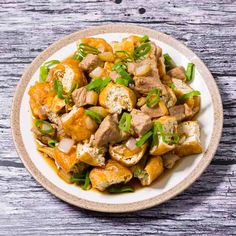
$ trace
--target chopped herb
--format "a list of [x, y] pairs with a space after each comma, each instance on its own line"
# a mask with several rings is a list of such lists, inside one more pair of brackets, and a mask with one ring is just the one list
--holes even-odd
[[180, 139], [180, 136], [176, 133], [162, 133], [162, 136], [163, 142], [170, 144], [178, 144]]
[[63, 99], [64, 99], [63, 90], [63, 86], [61, 82], [62, 81], [56, 80], [54, 80], [54, 90], [57, 94], [58, 98]]
[[51, 147], [55, 147], [55, 144], [59, 142], [58, 141], [53, 139], [49, 139], [48, 142], [48, 146]]
[[123, 79], [127, 80], [129, 84], [130, 83], [133, 83], [133, 81], [131, 77], [127, 71], [126, 70], [125, 71], [126, 67], [123, 63], [119, 62], [120, 63], [116, 63], [112, 68], [112, 70], [118, 71], [116, 72], [119, 73]]
[[168, 53], [167, 53], [163, 55], [164, 57], [164, 61], [166, 68], [167, 71], [173, 69], [175, 66], [176, 68], [176, 66], [173, 60]]
[[176, 89], [176, 85], [173, 83], [170, 85], [171, 89], [175, 91]]
[[141, 44], [142, 43], [145, 43], [150, 41], [148, 36], [146, 35], [145, 35], [139, 40]]
[[194, 96], [198, 96], [202, 94], [198, 91], [196, 90], [195, 90], [193, 91], [192, 91], [183, 95], [178, 98], [178, 102], [181, 103], [185, 102], [185, 101]]
[[139, 46], [139, 47], [134, 50], [134, 57], [136, 60], [142, 58], [147, 54], [148, 54], [151, 49], [151, 45], [148, 41], [148, 43], [144, 43]]
[[45, 81], [47, 77], [51, 66], [56, 65], [54, 64], [58, 64], [61, 62], [58, 60], [52, 60], [45, 62], [40, 68], [40, 81]]
[[139, 147], [140, 147], [145, 143], [146, 143], [151, 136], [152, 136], [153, 132], [152, 130], [151, 130], [147, 132], [136, 142], [136, 146]]
[[122, 115], [122, 116], [119, 122], [119, 127], [122, 131], [129, 132], [129, 131], [131, 127], [131, 118], [132, 120], [131, 114], [130, 114], [126, 112], [125, 111]]
[[128, 87], [129, 83], [129, 81], [125, 79], [121, 78], [117, 78], [116, 81], [116, 83], [123, 85], [127, 87]]
[[188, 63], [186, 73], [187, 81], [190, 82], [191, 82], [193, 78], [193, 74], [195, 65], [192, 63]]
[[73, 58], [80, 61], [86, 56], [89, 54], [93, 54], [96, 55], [100, 53], [100, 52], [97, 48], [87, 44], [83, 43], [82, 43], [80, 44], [79, 45], [77, 51], [74, 55]]
[[122, 187], [115, 186], [111, 186], [107, 188], [107, 191], [110, 193], [119, 193], [130, 192], [134, 192], [134, 188], [130, 186], [120, 186]]
[[74, 174], [70, 177], [70, 181], [71, 183], [75, 183], [78, 184], [82, 182], [83, 184], [85, 181], [85, 175], [83, 174], [76, 173]]
[[152, 89], [147, 95], [146, 100], [147, 106], [151, 108], [155, 106], [159, 101], [160, 97], [160, 91], [161, 93], [160, 89]]
[[102, 122], [102, 117], [97, 113], [91, 110], [87, 110], [86, 109], [85, 114], [89, 116], [93, 119], [99, 124]]
[[122, 61], [129, 62], [133, 62], [134, 60], [133, 56], [127, 51], [123, 50], [119, 50], [115, 52], [117, 58], [121, 59]]
[[124, 70], [128, 68], [127, 67], [124, 63], [120, 62], [119, 62], [115, 64], [114, 64], [112, 68], [112, 70], [116, 70], [120, 68], [123, 68]]
[[54, 132], [55, 131], [51, 124], [49, 122], [42, 120], [38, 119], [37, 121], [36, 119], [35, 125], [38, 130], [43, 134], [49, 134]]
[[107, 78], [103, 80], [102, 78], [99, 78], [90, 82], [87, 86], [86, 84], [86, 89], [89, 91], [94, 90], [99, 93], [100, 92], [104, 89], [103, 88], [107, 86], [107, 85], [111, 80], [110, 76], [109, 78], [108, 76]]
[[87, 171], [85, 177], [85, 179], [84, 184], [80, 187], [84, 190], [86, 190], [90, 188], [90, 180], [89, 175], [90, 171]]

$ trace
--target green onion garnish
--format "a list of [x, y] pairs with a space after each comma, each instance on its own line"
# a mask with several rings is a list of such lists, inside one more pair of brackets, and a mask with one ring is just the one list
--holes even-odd
[[77, 89], [79, 86], [79, 82], [73, 82], [70, 90], [66, 96], [65, 99], [65, 103], [68, 104], [69, 104], [71, 96], [73, 91]]
[[89, 116], [93, 119], [99, 124], [102, 122], [102, 117], [97, 113], [91, 110], [87, 110], [86, 109], [85, 114]]
[[116, 73], [119, 73], [123, 79], [127, 80], [129, 82], [127, 83], [132, 83], [133, 81], [131, 77], [127, 71], [125, 70], [126, 68], [123, 63], [119, 62], [120, 63], [116, 63], [112, 68], [114, 70], [118, 72]]
[[85, 176], [85, 180], [83, 185], [80, 187], [84, 190], [87, 190], [90, 186], [90, 182], [89, 175], [90, 171], [87, 171]]
[[127, 68], [127, 67], [124, 63], [120, 62], [119, 62], [115, 64], [114, 64], [112, 68], [112, 70], [118, 70], [116, 69], [123, 68], [125, 71]]
[[58, 98], [63, 99], [64, 99], [63, 92], [63, 86], [61, 82], [62, 81], [56, 80], [54, 80], [54, 90], [57, 94]]
[[54, 129], [50, 123], [46, 121], [42, 120], [38, 120], [40, 119], [36, 120], [35, 125], [39, 131], [43, 134], [49, 134], [54, 132]]
[[94, 90], [99, 93], [100, 92], [104, 89], [103, 88], [107, 86], [107, 85], [111, 80], [111, 78], [109, 77], [105, 78], [104, 80], [101, 78], [99, 78], [90, 82], [87, 86], [86, 84], [86, 89], [89, 91]]
[[76, 55], [75, 53], [73, 57], [73, 58], [77, 60], [81, 60], [80, 61], [86, 56], [89, 54], [94, 54], [96, 55], [100, 53], [100, 52], [97, 48], [84, 43], [80, 43], [82, 44], [79, 44], [77, 51]]
[[76, 183], [76, 184], [80, 183], [84, 183], [85, 181], [85, 175], [80, 173], [77, 173], [73, 174], [70, 178], [70, 182], [72, 183]]
[[139, 47], [134, 50], [134, 57], [136, 60], [141, 58], [145, 56], [151, 49], [151, 45], [148, 41], [148, 43], [144, 43], [139, 46]]
[[152, 130], [151, 130], [147, 132], [136, 142], [136, 146], [139, 147], [140, 147], [145, 143], [146, 143], [151, 136], [152, 136], [153, 132]]
[[115, 82], [117, 83], [125, 86], [128, 87], [129, 83], [129, 81], [122, 78], [117, 78]]
[[133, 62], [134, 60], [133, 56], [127, 51], [123, 50], [119, 50], [115, 52], [117, 58], [118, 58], [126, 62]]
[[119, 193], [130, 192], [134, 192], [134, 188], [130, 186], [120, 186], [122, 187], [114, 186], [110, 186], [112, 187], [108, 187], [107, 190], [109, 193]]
[[175, 66], [176, 68], [176, 66], [173, 60], [168, 53], [167, 53], [163, 55], [164, 57], [164, 61], [166, 68], [167, 71], [174, 68]]
[[159, 101], [160, 97], [160, 91], [161, 93], [160, 89], [152, 89], [147, 95], [146, 100], [147, 106], [151, 108], [155, 106]]
[[192, 63], [188, 63], [186, 73], [187, 81], [190, 82], [191, 82], [193, 78], [193, 74], [195, 65]]
[[193, 91], [192, 91], [183, 95], [178, 98], [178, 102], [181, 103], [185, 102], [185, 101], [194, 96], [198, 96], [201, 95], [200, 91], [195, 90]]
[[164, 133], [160, 134], [162, 135], [163, 142], [170, 144], [178, 144], [180, 139], [180, 136], [176, 133]]
[[49, 139], [48, 142], [48, 146], [51, 147], [55, 147], [55, 144], [59, 142], [58, 141], [53, 139]]
[[45, 81], [47, 77], [51, 66], [56, 65], [54, 64], [58, 64], [61, 62], [58, 60], [52, 60], [45, 62], [40, 68], [40, 81]]
[[139, 40], [141, 44], [142, 43], [145, 43], [149, 41], [149, 37], [146, 35], [145, 35]]
[[176, 86], [173, 82], [170, 86], [172, 90], [176, 90]]
[[129, 131], [131, 127], [131, 118], [132, 118], [131, 114], [130, 114], [126, 112], [125, 111], [122, 115], [122, 116], [119, 122], [119, 127], [122, 131], [129, 132]]

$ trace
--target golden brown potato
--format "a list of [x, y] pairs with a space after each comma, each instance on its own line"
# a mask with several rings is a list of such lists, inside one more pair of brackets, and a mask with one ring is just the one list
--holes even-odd
[[109, 159], [107, 163], [105, 167], [106, 168], [101, 168], [97, 167], [93, 169], [90, 173], [89, 177], [91, 181], [92, 185], [92, 187], [97, 189], [101, 191], [103, 191], [108, 187], [111, 185], [121, 183], [123, 182], [126, 183], [132, 178], [132, 172], [127, 168], [123, 166], [114, 160]]
[[146, 143], [140, 147], [135, 148], [134, 150], [130, 150], [125, 144], [113, 145], [115, 146], [110, 145], [109, 148], [109, 152], [112, 158], [121, 163], [122, 165], [127, 166], [132, 166], [139, 162], [139, 161], [143, 156], [144, 155], [147, 148], [148, 143]]
[[136, 103], [136, 96], [134, 92], [129, 88], [125, 86], [119, 84], [115, 84], [111, 81], [102, 91], [99, 96], [99, 101], [100, 105], [105, 107], [108, 108], [110, 113], [121, 113], [123, 108], [124, 109], [130, 111], [133, 109]]
[[46, 119], [46, 115], [43, 111], [42, 106], [44, 105], [48, 105], [46, 106], [50, 107], [53, 100], [55, 96], [55, 93], [51, 84], [44, 82], [36, 82], [29, 90], [30, 102], [30, 106], [33, 114], [36, 118], [45, 119]]
[[85, 114], [85, 110], [83, 107], [77, 108], [74, 106], [72, 110], [68, 113], [64, 114], [61, 118], [63, 127], [65, 132], [68, 136], [72, 137], [72, 139], [78, 142], [87, 139], [89, 139], [92, 134], [96, 131], [97, 127], [98, 127], [96, 122], [91, 118], [87, 115]]
[[159, 156], [152, 156], [154, 157], [150, 157], [146, 165], [146, 166], [142, 172], [138, 177], [140, 181], [143, 186], [147, 186], [149, 185], [158, 177], [164, 172], [163, 162], [161, 157]]

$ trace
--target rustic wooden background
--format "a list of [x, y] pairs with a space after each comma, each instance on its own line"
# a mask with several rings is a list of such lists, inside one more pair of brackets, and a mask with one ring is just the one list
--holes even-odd
[[[236, 234], [236, 67], [236, 2], [231, 0], [176, 1], [152, 0], [117, 0], [113, 1], [105, 0], [0, 0], [0, 134], [0, 235], [89, 235], [93, 234], [102, 235], [144, 235], [148, 234], [177, 235], [232, 235]], [[212, 72], [220, 90], [224, 106], [224, 125], [222, 138], [216, 154], [210, 166], [198, 180], [188, 189], [178, 196], [162, 205], [143, 211], [127, 214], [107, 214], [92, 212], [74, 207], [58, 199], [41, 187], [30, 175], [24, 167], [15, 150], [11, 137], [10, 116], [11, 104], [16, 85], [23, 71], [39, 53], [52, 43], [66, 35], [86, 27], [117, 22], [131, 23], [152, 28], [166, 33], [178, 39], [193, 50], [206, 64]]]

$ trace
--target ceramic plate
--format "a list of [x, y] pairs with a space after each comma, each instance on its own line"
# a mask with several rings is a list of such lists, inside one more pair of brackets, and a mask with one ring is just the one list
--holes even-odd
[[[91, 28], [77, 32], [63, 38], [49, 47], [36, 58], [27, 69], [23, 75], [18, 85], [13, 103], [12, 112], [12, 131], [15, 144], [18, 152], [25, 166], [35, 179], [50, 192], [65, 201], [77, 206], [88, 209], [105, 212], [129, 212], [147, 208], [161, 203], [173, 197], [181, 192], [185, 189], [197, 179], [208, 165], [213, 157], [218, 145], [221, 136], [223, 115], [222, 108], [222, 104], [218, 89], [213, 77], [202, 61], [190, 50], [178, 41], [167, 35], [153, 30], [132, 25], [107, 25]], [[30, 131], [32, 123], [29, 102], [28, 89], [39, 79], [39, 67], [45, 61], [52, 59], [56, 59], [60, 60], [72, 54], [76, 49], [76, 41], [82, 37], [99, 37], [103, 38], [109, 42], [119, 40], [132, 34], [141, 35], [147, 35], [161, 47], [165, 53], [169, 53], [176, 63], [180, 65], [186, 66], [189, 61], [196, 65], [195, 78], [191, 85], [196, 90], [201, 91], [201, 110], [198, 117], [201, 127], [201, 142], [204, 148], [204, 152], [199, 155], [194, 155], [181, 159], [175, 168], [168, 172], [149, 187], [142, 188], [132, 193], [113, 195], [103, 194], [96, 191], [84, 191], [78, 187], [65, 183], [48, 164], [48, 162], [37, 152], [34, 138], [32, 132]]]

